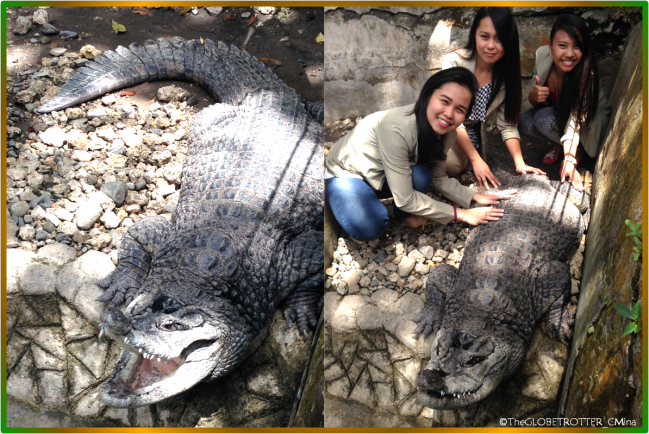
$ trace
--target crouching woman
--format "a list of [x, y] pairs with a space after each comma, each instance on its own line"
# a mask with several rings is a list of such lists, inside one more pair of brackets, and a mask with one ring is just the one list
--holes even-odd
[[[489, 207], [514, 196], [515, 190], [493, 195], [482, 194], [471, 188], [462, 185], [446, 173], [446, 158], [459, 158], [449, 151], [456, 138], [456, 131], [472, 108], [478, 87], [476, 77], [466, 68], [456, 67], [441, 71], [429, 78], [423, 87], [416, 103], [371, 114], [363, 119], [358, 125], [332, 147], [327, 157], [325, 179], [327, 199], [339, 224], [354, 239], [364, 241], [376, 239], [384, 232], [388, 222], [388, 212], [379, 199], [393, 197], [395, 205], [394, 216], [414, 228], [425, 226], [427, 219], [442, 223], [461, 220], [475, 226], [498, 220], [503, 216], [504, 210]], [[440, 202], [426, 195], [432, 183], [437, 191], [461, 207]], [[481, 207], [470, 209], [471, 201], [477, 202]]]

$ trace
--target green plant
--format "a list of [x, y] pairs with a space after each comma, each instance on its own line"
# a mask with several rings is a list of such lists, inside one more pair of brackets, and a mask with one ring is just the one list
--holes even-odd
[[288, 8], [281, 8], [277, 15], [280, 19], [283, 19], [288, 18], [291, 13], [290, 9]]
[[615, 308], [620, 315], [631, 320], [631, 322], [625, 326], [622, 337], [632, 333], [639, 333], [641, 330], [641, 320], [642, 306], [640, 300], [634, 304], [630, 310], [626, 305], [618, 303], [614, 303]]
[[625, 220], [626, 225], [630, 228], [630, 232], [625, 235], [628, 237], [633, 236], [634, 238], [635, 245], [633, 248], [634, 252], [635, 252], [633, 257], [634, 261], [638, 260], [642, 253], [642, 221], [635, 225], [629, 219]]

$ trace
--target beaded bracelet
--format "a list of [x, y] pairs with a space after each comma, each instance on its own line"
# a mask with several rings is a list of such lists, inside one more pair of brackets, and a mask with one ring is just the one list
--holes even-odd
[[457, 222], [457, 210], [455, 205], [453, 205], [454, 213], [454, 222]]

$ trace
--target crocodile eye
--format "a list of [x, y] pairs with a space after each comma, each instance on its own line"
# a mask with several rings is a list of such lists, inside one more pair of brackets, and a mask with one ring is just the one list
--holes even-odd
[[472, 356], [465, 362], [465, 366], [470, 367], [474, 366], [482, 362], [486, 359], [486, 356]]

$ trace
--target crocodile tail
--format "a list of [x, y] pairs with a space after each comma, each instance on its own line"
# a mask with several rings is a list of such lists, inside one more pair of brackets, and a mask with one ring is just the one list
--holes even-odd
[[247, 94], [271, 87], [287, 87], [276, 75], [255, 58], [233, 46], [229, 48], [222, 42], [215, 43], [207, 38], [202, 42], [194, 40], [188, 42], [177, 36], [170, 41], [160, 37], [157, 41], [148, 40], [142, 45], [134, 43], [127, 48], [120, 46], [113, 51], [107, 51], [82, 67], [63, 85], [56, 96], [36, 110], [41, 113], [67, 108], [92, 99], [110, 91], [148, 81], [174, 79], [194, 81], [205, 86], [224, 103], [239, 104]]

